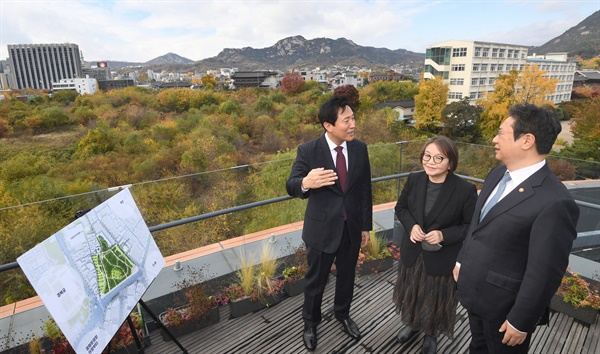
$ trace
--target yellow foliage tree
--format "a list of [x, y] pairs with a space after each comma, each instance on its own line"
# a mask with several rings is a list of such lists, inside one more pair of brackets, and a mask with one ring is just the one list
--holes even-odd
[[418, 129], [432, 131], [439, 130], [443, 124], [442, 117], [442, 112], [446, 104], [449, 90], [447, 85], [441, 76], [435, 76], [435, 78], [431, 80], [422, 80], [419, 88], [419, 92], [415, 97], [415, 113], [414, 118], [416, 121], [415, 127]]
[[481, 129], [483, 137], [491, 139], [495, 136], [500, 125], [508, 116], [509, 110], [512, 105], [522, 103], [529, 103], [537, 105], [548, 105], [555, 106], [552, 102], [547, 100], [546, 97], [553, 93], [559, 80], [550, 78], [542, 77], [546, 72], [539, 69], [538, 65], [535, 64], [531, 65], [527, 65], [524, 70], [520, 73], [516, 70], [512, 70], [507, 74], [500, 74], [494, 87], [494, 91], [486, 95], [483, 99], [477, 102], [484, 108], [481, 118]]

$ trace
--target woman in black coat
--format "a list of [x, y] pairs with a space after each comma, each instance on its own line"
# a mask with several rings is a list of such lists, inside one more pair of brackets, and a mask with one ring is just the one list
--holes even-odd
[[401, 344], [407, 341], [419, 331], [425, 334], [423, 353], [435, 353], [437, 346], [437, 335], [444, 334], [452, 339], [457, 305], [456, 287], [452, 274], [456, 259], [467, 232], [477, 198], [476, 186], [453, 174], [458, 164], [458, 151], [454, 142], [445, 136], [438, 136], [427, 140], [420, 153], [424, 171], [411, 173], [408, 177], [395, 208], [396, 216], [406, 230], [400, 246], [401, 259], [393, 299], [404, 326], [397, 335], [397, 339]]

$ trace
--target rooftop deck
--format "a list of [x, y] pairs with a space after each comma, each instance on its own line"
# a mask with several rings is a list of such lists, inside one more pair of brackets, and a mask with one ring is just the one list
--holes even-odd
[[[420, 353], [424, 335], [417, 336], [402, 346], [395, 341], [395, 336], [402, 325], [391, 300], [397, 269], [397, 261], [393, 268], [383, 273], [357, 278], [351, 315], [361, 330], [363, 337], [358, 341], [354, 341], [342, 331], [342, 327], [334, 318], [332, 312], [334, 289], [334, 279], [328, 283], [323, 300], [323, 321], [318, 328], [318, 346], [315, 353]], [[304, 295], [294, 297], [285, 299], [275, 306], [238, 318], [230, 319], [227, 306], [222, 309], [220, 322], [202, 330], [179, 338], [180, 343], [191, 353], [306, 353], [301, 337], [303, 326], [300, 313]], [[551, 312], [550, 326], [540, 327], [534, 334], [529, 353], [550, 354], [595, 354], [600, 352], [600, 324], [597, 319], [595, 324], [590, 326], [562, 314]], [[470, 334], [466, 312], [459, 304], [454, 341], [445, 337], [439, 338], [437, 354], [457, 354], [468, 353]], [[182, 353], [174, 342], [163, 342], [159, 330], [151, 332], [152, 344], [144, 353], [155, 354]]]

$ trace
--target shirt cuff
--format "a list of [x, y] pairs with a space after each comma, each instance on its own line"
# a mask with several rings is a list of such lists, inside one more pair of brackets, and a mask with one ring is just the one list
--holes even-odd
[[461, 267], [461, 263], [457, 262], [456, 261], [455, 266], [460, 268]]

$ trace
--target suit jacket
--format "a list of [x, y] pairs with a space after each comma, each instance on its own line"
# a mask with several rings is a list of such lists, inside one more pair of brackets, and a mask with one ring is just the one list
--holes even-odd
[[355, 139], [347, 143], [348, 162], [347, 189], [343, 192], [338, 179], [334, 185], [313, 189], [303, 193], [301, 187], [302, 179], [314, 168], [336, 169], [326, 140], [324, 134], [318, 138], [298, 146], [296, 160], [293, 165], [292, 170], [286, 185], [286, 190], [291, 197], [308, 198], [308, 202], [305, 214], [302, 238], [306, 245], [326, 253], [335, 253], [340, 243], [344, 226], [344, 211], [346, 214], [347, 224], [351, 242], [361, 242], [361, 231], [370, 231], [372, 227], [372, 194], [370, 165], [366, 143]]
[[[394, 211], [406, 231], [405, 237], [402, 238], [400, 248], [402, 262], [406, 266], [412, 266], [415, 262], [418, 255], [422, 253], [427, 275], [451, 275], [459, 252], [471, 221], [477, 198], [476, 186], [453, 174], [449, 174], [446, 178], [430, 212], [426, 217], [424, 214], [428, 177], [425, 172], [418, 172], [409, 174]], [[442, 248], [437, 252], [422, 251], [421, 242], [413, 243], [410, 239], [410, 232], [415, 224], [419, 224], [425, 233], [434, 230], [440, 230], [445, 240], [441, 243]]]
[[546, 164], [508, 194], [493, 207], [479, 223], [479, 216], [483, 205], [506, 171], [506, 166], [498, 166], [491, 171], [485, 181], [477, 203], [469, 231], [458, 258], [461, 265], [458, 282], [458, 293], [461, 304], [468, 310], [489, 321], [507, 319], [513, 326], [522, 331], [533, 332], [537, 323], [558, 287], [566, 269], [573, 240], [577, 237], [576, 226], [580, 211], [566, 188], [550, 170]]

